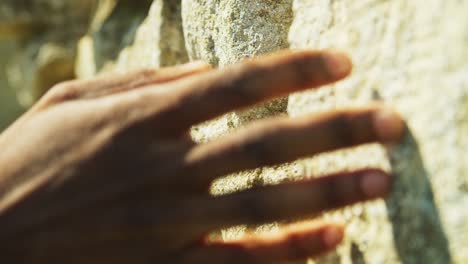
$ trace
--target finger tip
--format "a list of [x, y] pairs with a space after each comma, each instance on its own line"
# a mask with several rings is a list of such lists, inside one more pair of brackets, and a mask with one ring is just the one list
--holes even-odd
[[352, 62], [349, 56], [343, 52], [338, 51], [328, 50], [323, 53], [324, 60], [328, 71], [333, 78], [337, 79], [341, 79], [347, 76], [351, 73], [353, 66]]
[[344, 229], [342, 225], [336, 224], [330, 224], [325, 230], [323, 234], [323, 241], [326, 246], [326, 247], [330, 249], [336, 247], [343, 240], [344, 236]]
[[370, 199], [375, 198], [382, 197], [388, 194], [391, 188], [391, 184], [392, 180], [390, 175], [381, 171], [368, 171], [361, 177], [360, 184], [361, 189], [365, 196]]
[[387, 143], [395, 142], [401, 139], [404, 133], [406, 125], [403, 119], [400, 114], [391, 109], [387, 108], [383, 108], [378, 110], [374, 116], [374, 125], [378, 136], [381, 141]]

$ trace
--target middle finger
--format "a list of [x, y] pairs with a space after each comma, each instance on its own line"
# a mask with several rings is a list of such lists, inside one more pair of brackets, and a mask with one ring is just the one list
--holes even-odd
[[333, 112], [316, 116], [294, 119], [282, 118], [259, 122], [237, 134], [229, 136], [223, 140], [211, 142], [194, 148], [185, 158], [186, 166], [179, 177], [173, 177], [172, 181], [179, 185], [189, 185], [194, 188], [207, 190], [213, 180], [223, 175], [248, 169], [288, 162], [302, 157], [324, 152], [371, 142], [389, 143], [398, 140], [401, 136], [404, 126], [402, 119], [392, 111], [379, 106], [365, 108]]

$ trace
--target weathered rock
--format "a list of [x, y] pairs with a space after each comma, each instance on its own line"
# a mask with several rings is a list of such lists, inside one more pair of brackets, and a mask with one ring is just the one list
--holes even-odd
[[[468, 89], [468, 21], [466, 16], [468, 1], [386, 1], [372, 0], [364, 1], [294, 0], [294, 19], [288, 36], [292, 48], [337, 48], [347, 51], [353, 56], [356, 66], [353, 76], [344, 82], [315, 91], [289, 96], [288, 113], [293, 116], [364, 104], [377, 100], [382, 101], [398, 110], [408, 121], [409, 133], [401, 146], [391, 149], [388, 155], [382, 147], [373, 145], [324, 155], [275, 168], [266, 168], [231, 176], [216, 183], [214, 191], [218, 193], [230, 192], [258, 184], [279, 182], [286, 177], [301, 175], [313, 177], [339, 170], [375, 166], [393, 170], [397, 178], [394, 194], [387, 200], [354, 206], [323, 216], [348, 223], [346, 243], [335, 253], [316, 262], [328, 263], [468, 263], [466, 250], [468, 229], [467, 157]], [[188, 51], [193, 58], [204, 58], [215, 64], [225, 65], [256, 54], [256, 49], [249, 48], [252, 41], [244, 32], [264, 32], [264, 22], [252, 19], [252, 12], [261, 6], [273, 13], [277, 12], [270, 4], [260, 1], [205, 1], [185, 0], [188, 12], [184, 17]], [[192, 134], [198, 139], [208, 140], [243, 124], [235, 114], [231, 114], [196, 128]], [[245, 226], [224, 231], [224, 238], [237, 237], [245, 231]]]
[[80, 42], [78, 52], [79, 62], [77, 66], [77, 75], [82, 78], [91, 76], [104, 68], [108, 67], [116, 60], [123, 49], [132, 44], [135, 38], [136, 31], [143, 21], [147, 16], [152, 0], [142, 0], [137, 2], [129, 0], [111, 0], [101, 4], [97, 11], [88, 33]]
[[[98, 72], [113, 71], [123, 72], [143, 68], [156, 68], [184, 63], [188, 61], [182, 30], [181, 7], [180, 0], [170, 1], [154, 0], [148, 13], [145, 9], [145, 3], [139, 3], [139, 8], [134, 9], [133, 14], [128, 14], [127, 5], [134, 5], [133, 1], [126, 0], [121, 7], [121, 11], [111, 18], [106, 30], [106, 24], [97, 28], [104, 28], [103, 34], [99, 32], [85, 36], [80, 40], [77, 65], [77, 74], [79, 78], [90, 78]], [[146, 16], [140, 26], [142, 13]], [[120, 17], [124, 17], [123, 24]], [[106, 34], [107, 30], [111, 34]]]
[[[385, 203], [378, 202], [349, 209], [350, 216], [339, 214], [349, 225], [347, 242], [340, 250], [340, 258], [342, 263], [353, 259], [357, 248], [368, 263], [467, 263], [468, 228], [467, 155], [468, 151], [466, 126], [468, 119], [466, 114], [468, 89], [468, 30], [468, 1], [377, 1], [318, 1], [296, 0], [294, 4], [295, 17], [290, 33], [290, 42], [294, 48], [336, 48], [348, 51], [353, 56], [355, 67], [353, 76], [345, 81], [317, 92], [310, 92], [291, 96], [289, 100], [288, 113], [293, 116], [366, 103], [379, 99], [398, 110], [407, 119], [410, 132], [403, 145], [390, 151], [391, 166], [397, 177], [395, 192]], [[376, 149], [372, 148], [361, 150], [360, 155], [327, 155], [303, 162], [313, 176], [341, 167], [386, 163], [383, 158], [375, 163], [361, 158], [374, 160]]]
[[[365, 104], [378, 100], [393, 107], [403, 115], [408, 122], [409, 131], [401, 145], [387, 150], [381, 146], [371, 145], [322, 155], [270, 168], [262, 168], [229, 176], [217, 182], [212, 190], [216, 195], [265, 184], [275, 184], [284, 180], [305, 177], [317, 177], [334, 171], [374, 166], [394, 171], [396, 178], [395, 190], [389, 199], [349, 207], [322, 217], [347, 223], [347, 237], [345, 243], [335, 252], [314, 262], [319, 263], [427, 263], [432, 264], [447, 263], [468, 264], [468, 157], [468, 15], [468, 1], [452, 0], [441, 1], [435, 0], [366, 0], [360, 1], [338, 0], [205, 0], [186, 0], [178, 1], [155, 0], [148, 17], [138, 31], [134, 44], [122, 52], [113, 69], [124, 71], [137, 68], [166, 66], [188, 61], [185, 47], [191, 60], [203, 59], [221, 67], [243, 59], [290, 46], [294, 48], [335, 48], [347, 51], [354, 58], [355, 68], [352, 77], [335, 85], [290, 96], [288, 101], [284, 99], [255, 107], [248, 111], [231, 113], [192, 128], [193, 139], [203, 142], [231, 132], [253, 120], [273, 115], [287, 115], [294, 116]], [[227, 239], [240, 236], [250, 229], [260, 232], [277, 228], [279, 224], [270, 224], [256, 228], [238, 227], [223, 231], [223, 237]]]
[[40, 31], [48, 31], [51, 27], [60, 28], [65, 32], [73, 31], [80, 23], [84, 22], [87, 24], [92, 17], [95, 8], [99, 0], [64, 1], [50, 0], [3, 0], [0, 4], [0, 38], [8, 36], [14, 38], [37, 34]]
[[260, 1], [238, 0], [182, 0], [183, 6], [182, 11], [184, 23], [184, 32], [190, 57], [194, 59], [202, 59], [219, 66], [235, 63], [244, 58], [260, 55], [269, 52], [288, 47], [287, 35], [292, 18], [292, 0], [264, 0]]
[[169, 1], [155, 0], [152, 5], [148, 16], [143, 24], [138, 30], [134, 44], [123, 51], [120, 55], [116, 64], [116, 70], [123, 71], [148, 67], [159, 67], [170, 66], [184, 63], [188, 61], [182, 30], [181, 10], [181, 5], [180, 0]]
[[[182, 0], [182, 13], [185, 39], [188, 52], [192, 60], [203, 60], [220, 67], [238, 62], [243, 59], [256, 56], [288, 47], [288, 34], [292, 19], [292, 0], [269, 1], [244, 1], [230, 0], [224, 1], [214, 0], [210, 1], [194, 0]], [[287, 105], [287, 98], [282, 98], [258, 106], [246, 111], [238, 111], [233, 114], [219, 120], [232, 128], [244, 124], [253, 120], [274, 115], [285, 114]], [[199, 140], [208, 136], [194, 132], [195, 137]]]
[[98, 0], [70, 1], [42, 0], [7, 0], [0, 2], [0, 39], [17, 39], [19, 48], [16, 55], [9, 64], [7, 77], [10, 85], [17, 91], [19, 100], [23, 106], [29, 106], [33, 103], [50, 87], [57, 83], [74, 77], [74, 67], [76, 42], [86, 31], [90, 22], [97, 4]]
[[126, 0], [127, 1], [119, 1], [109, 17], [104, 22], [98, 31], [92, 33], [95, 46], [95, 51], [96, 65], [98, 69], [103, 67], [108, 60], [116, 60], [121, 50], [132, 43], [134, 39], [136, 31], [148, 14], [149, 8], [153, 0], [148, 0], [138, 1], [138, 2]]

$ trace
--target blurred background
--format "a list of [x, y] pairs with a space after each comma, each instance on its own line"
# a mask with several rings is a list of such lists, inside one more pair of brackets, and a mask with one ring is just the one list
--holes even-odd
[[5, 40], [0, 42], [0, 132], [17, 117], [23, 111], [23, 107], [20, 106], [17, 99], [15, 94], [12, 88], [8, 83], [6, 79], [6, 66], [7, 62], [10, 58], [10, 54], [14, 53], [15, 48], [14, 43]]
[[89, 77], [104, 69], [111, 69], [120, 51], [133, 41], [136, 30], [146, 17], [152, 0], [141, 0], [137, 1], [127, 0], [0, 0], [0, 131], [4, 130], [10, 123], [35, 102], [49, 89], [54, 85], [65, 80]]

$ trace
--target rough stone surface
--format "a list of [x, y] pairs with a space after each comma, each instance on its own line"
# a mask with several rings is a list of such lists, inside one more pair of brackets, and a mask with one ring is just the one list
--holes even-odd
[[[288, 33], [293, 18], [292, 9], [292, 0], [257, 0], [253, 1], [245, 0], [212, 0], [208, 1], [200, 0], [182, 0], [182, 16], [184, 33], [187, 50], [191, 60], [204, 60], [216, 66], [223, 67], [237, 62], [243, 59], [260, 55], [288, 47]], [[287, 97], [266, 103], [245, 111], [238, 111], [231, 115], [227, 115], [220, 119], [216, 125], [218, 129], [213, 130], [216, 135], [221, 131], [226, 131], [257, 119], [275, 115], [285, 114], [287, 105]], [[198, 133], [198, 127], [192, 133], [196, 139], [202, 141], [211, 137], [211, 133], [204, 128], [202, 133]], [[224, 129], [219, 129], [224, 123]], [[255, 171], [253, 175], [259, 175]]]
[[[405, 141], [400, 147], [390, 150], [391, 166], [398, 178], [394, 194], [385, 203], [379, 202], [350, 209], [350, 217], [345, 213], [339, 214], [349, 224], [347, 242], [339, 251], [341, 263], [348, 263], [359, 255], [369, 263], [467, 263], [468, 228], [467, 155], [468, 151], [466, 127], [467, 122], [468, 68], [468, 1], [380, 1], [376, 0], [360, 1], [318, 1], [296, 0], [294, 4], [295, 17], [289, 36], [292, 48], [335, 48], [349, 51], [355, 63], [354, 76], [339, 84], [314, 92], [309, 92], [291, 96], [289, 100], [288, 113], [293, 116], [366, 103], [376, 100], [383, 101], [400, 112], [408, 122], [410, 132]], [[360, 165], [379, 164], [385, 165], [385, 158], [374, 164], [376, 148], [372, 147], [357, 155], [328, 155], [305, 161], [304, 164], [314, 176], [338, 168]]]
[[292, 0], [253, 0], [182, 0], [183, 6], [182, 10], [184, 25], [184, 32], [190, 57], [194, 59], [203, 59], [215, 65], [221, 66], [234, 63], [244, 58], [260, 55], [269, 52], [288, 47], [287, 35], [292, 18]]
[[[352, 55], [356, 65], [353, 77], [341, 83], [315, 91], [289, 96], [288, 114], [293, 116], [364, 104], [377, 100], [382, 101], [398, 110], [408, 120], [409, 132], [402, 145], [387, 151], [380, 146], [373, 145], [323, 155], [274, 168], [265, 168], [230, 176], [215, 184], [214, 193], [225, 193], [260, 184], [276, 183], [295, 175], [314, 177], [339, 170], [375, 166], [393, 170], [397, 178], [395, 191], [387, 201], [380, 201], [346, 208], [337, 212], [325, 214], [324, 217], [347, 223], [347, 240], [336, 252], [315, 262], [324, 263], [467, 263], [468, 226], [467, 161], [468, 64], [468, 38], [467, 1], [397, 1], [295, 0], [293, 4], [294, 16], [289, 32], [289, 41], [292, 48], [335, 48], [345, 50]], [[255, 49], [246, 48], [253, 38], [235, 35], [239, 32], [264, 32], [265, 23], [252, 18], [251, 11], [265, 8], [275, 17], [276, 10], [263, 1], [224, 1], [222, 5], [216, 1], [192, 1], [185, 2], [191, 12], [183, 18], [191, 23], [184, 27], [188, 49], [192, 57], [206, 59], [215, 64], [225, 65], [246, 57], [258, 55]], [[202, 140], [217, 137], [243, 124], [234, 113], [195, 128], [194, 136]], [[237, 227], [223, 232], [225, 238], [239, 237], [248, 227]], [[255, 229], [259, 231], [278, 227], [272, 224]], [[225, 10], [236, 10], [233, 20]]]
[[100, 26], [97, 21], [92, 27], [91, 31], [89, 34], [93, 41], [93, 51], [95, 62], [95, 68], [100, 69], [106, 66], [108, 62], [116, 60], [121, 50], [130, 45], [131, 45], [134, 40], [136, 31], [148, 14], [149, 7], [151, 6], [152, 0], [142, 0], [136, 1], [126, 0], [114, 2], [112, 10], [106, 11], [110, 13], [107, 18], [102, 21]]
[[120, 55], [116, 64], [116, 70], [121, 71], [126, 71], [132, 69], [137, 69], [147, 67], [151, 67], [155, 68], [160, 67], [170, 66], [187, 62], [188, 58], [186, 51], [182, 30], [181, 5], [180, 0], [169, 1], [155, 0], [152, 5], [148, 16], [143, 24], [138, 30], [134, 44], [123, 51]]

